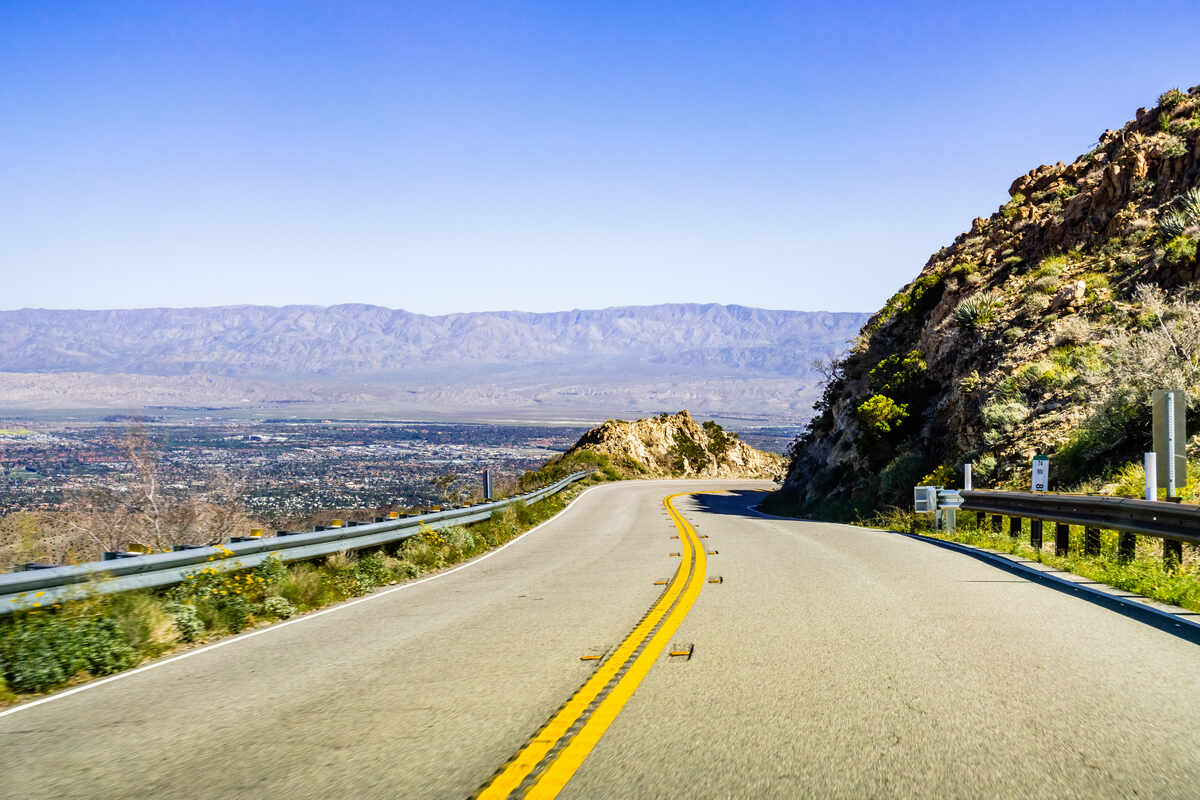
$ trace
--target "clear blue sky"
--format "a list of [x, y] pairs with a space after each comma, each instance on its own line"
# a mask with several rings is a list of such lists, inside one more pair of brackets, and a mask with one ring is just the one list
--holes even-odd
[[187, 3], [102, 1], [93, 3], [9, 2], [0, 5], [0, 308], [63, 308], [369, 302], [428, 313], [515, 308], [537, 311], [679, 301], [715, 301], [794, 309], [872, 310], [921, 268], [929, 254], [1004, 201], [1010, 180], [1038, 164], [1072, 159], [1167, 88], [1200, 83], [1200, 8], [1195, 0], [1055, 2], [605, 3]]

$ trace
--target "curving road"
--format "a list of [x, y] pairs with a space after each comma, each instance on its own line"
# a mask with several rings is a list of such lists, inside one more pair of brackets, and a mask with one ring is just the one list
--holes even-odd
[[[510, 783], [533, 797], [1195, 797], [1200, 785], [1200, 647], [1066, 594], [1015, 577], [971, 558], [904, 537], [840, 525], [764, 518], [750, 511], [765, 483], [676, 481], [614, 484], [591, 489], [554, 521], [475, 564], [422, 583], [393, 589], [0, 718], [0, 796], [28, 798], [431, 797], [504, 796]], [[674, 498], [678, 523], [662, 499], [676, 492], [736, 490]]]

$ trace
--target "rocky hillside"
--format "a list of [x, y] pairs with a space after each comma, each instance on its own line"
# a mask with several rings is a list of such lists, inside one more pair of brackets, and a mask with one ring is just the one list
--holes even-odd
[[1165, 386], [1197, 386], [1200, 307], [1189, 299], [1200, 275], [1196, 254], [1200, 228], [1200, 86], [1186, 93], [1173, 89], [1118, 130], [1104, 130], [1095, 148], [1069, 164], [1041, 165], [1013, 181], [1006, 201], [992, 216], [975, 218], [968, 229], [930, 258], [915, 280], [899, 291], [865, 324], [847, 357], [830, 365], [826, 390], [806, 431], [794, 444], [785, 485], [770, 501], [780, 511], [847, 516], [888, 503], [907, 503], [911, 486], [926, 479], [952, 486], [963, 462], [973, 462], [978, 486], [1023, 485], [1029, 457], [1037, 452], [1052, 453], [1052, 484], [1105, 478], [1149, 446], [1149, 390]]
[[753, 478], [778, 479], [782, 474], [785, 461], [780, 455], [756, 450], [714, 422], [697, 423], [687, 411], [632, 421], [610, 420], [584, 434], [574, 446], [546, 467], [551, 471], [565, 474], [581, 466], [596, 465], [609, 478]]

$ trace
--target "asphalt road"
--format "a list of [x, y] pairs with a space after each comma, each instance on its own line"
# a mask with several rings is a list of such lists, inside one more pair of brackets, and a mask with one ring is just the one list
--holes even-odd
[[[560, 793], [563, 798], [644, 797], [1200, 797], [1200, 647], [1127, 618], [949, 551], [895, 535], [836, 525], [766, 519], [747, 510], [758, 498], [751, 483], [643, 482], [593, 488], [553, 522], [474, 566], [0, 718], [0, 796], [17, 798], [466, 797], [488, 782], [605, 662], [579, 660], [582, 655], [616, 651], [659, 600], [680, 561], [681, 542], [661, 500], [672, 492], [737, 487], [735, 494], [676, 498], [675, 505], [716, 553], [707, 556], [707, 580], [650, 668]], [[667, 655], [678, 645], [691, 649], [691, 658]]]

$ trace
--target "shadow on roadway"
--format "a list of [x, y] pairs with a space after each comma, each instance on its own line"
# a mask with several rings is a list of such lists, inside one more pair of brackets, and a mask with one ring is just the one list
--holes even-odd
[[[894, 531], [889, 533], [960, 553], [1012, 574], [1018, 580], [1006, 580], [997, 582], [1027, 582], [1040, 585], [1101, 607], [1194, 644], [1200, 644], [1200, 625], [1190, 620], [1192, 613], [1174, 614], [1128, 599], [1124, 596], [1091, 588], [1092, 581], [1073, 582], [1047, 574], [1058, 570], [1044, 572], [1027, 567], [987, 551], [939, 539]], [[768, 494], [762, 490], [735, 489], [719, 494], [696, 494], [691, 497], [702, 512], [763, 519], [750, 509], [758, 505]]]
[[708, 513], [737, 516], [761, 518], [750, 509], [760, 503], [767, 496], [768, 492], [764, 490], [735, 489], [737, 490], [727, 490], [722, 494], [696, 494], [691, 497], [701, 511]]

